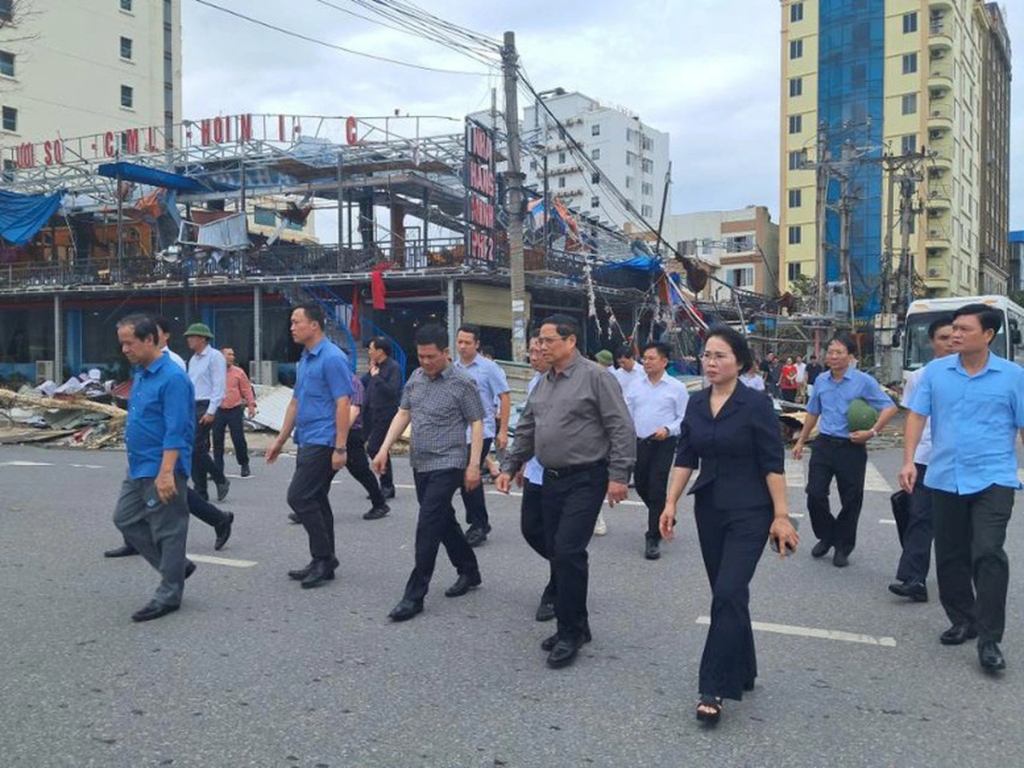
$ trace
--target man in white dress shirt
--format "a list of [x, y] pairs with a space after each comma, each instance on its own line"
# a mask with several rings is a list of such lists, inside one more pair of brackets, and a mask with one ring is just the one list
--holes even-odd
[[666, 374], [670, 353], [669, 347], [661, 343], [650, 343], [644, 347], [642, 356], [644, 377], [631, 383], [625, 394], [626, 402], [633, 420], [637, 437], [637, 459], [634, 471], [635, 488], [648, 509], [648, 530], [646, 536], [645, 559], [654, 560], [660, 558], [660, 539], [659, 520], [666, 501], [668, 477], [672, 467], [681, 424], [688, 402], [688, 392], [681, 382]]
[[209, 343], [214, 336], [209, 327], [202, 323], [193, 323], [185, 332], [186, 341], [193, 354], [188, 363], [188, 373], [195, 389], [196, 413], [197, 424], [192, 464], [192, 479], [195, 490], [203, 500], [208, 500], [208, 478], [212, 478], [217, 488], [217, 500], [222, 501], [227, 496], [230, 485], [222, 470], [218, 469], [210, 453], [212, 428], [216, 413], [225, 396], [227, 364], [223, 354]]
[[634, 382], [642, 380], [646, 377], [643, 368], [636, 363], [634, 350], [632, 344], [624, 344], [617, 350], [615, 360], [618, 367], [611, 370], [625, 395]]

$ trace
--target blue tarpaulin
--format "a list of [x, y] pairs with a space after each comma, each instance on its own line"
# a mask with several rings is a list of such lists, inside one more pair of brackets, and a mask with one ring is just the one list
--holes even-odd
[[595, 275], [606, 274], [609, 272], [626, 269], [641, 272], [652, 275], [656, 274], [662, 270], [661, 258], [643, 255], [637, 255], [630, 259], [606, 264], [595, 270]]
[[203, 192], [210, 191], [208, 187], [191, 177], [123, 161], [114, 163], [101, 164], [98, 169], [98, 175], [110, 178], [118, 178], [123, 181], [138, 183], [185, 192]]
[[0, 190], [0, 237], [14, 245], [24, 245], [47, 223], [60, 206], [64, 192], [60, 192], [50, 195], [26, 195]]

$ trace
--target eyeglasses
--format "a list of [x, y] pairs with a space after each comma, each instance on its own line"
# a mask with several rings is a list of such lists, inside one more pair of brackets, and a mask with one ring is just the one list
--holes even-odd
[[538, 344], [542, 346], [549, 346], [559, 341], [564, 341], [564, 338], [559, 336], [554, 337], [537, 337]]
[[710, 353], [706, 352], [701, 355], [701, 359], [706, 362], [720, 362], [728, 359], [733, 356], [725, 353]]

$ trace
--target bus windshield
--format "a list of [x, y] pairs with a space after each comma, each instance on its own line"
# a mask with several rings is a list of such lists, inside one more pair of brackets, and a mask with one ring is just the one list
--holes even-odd
[[[935, 311], [911, 314], [907, 319], [904, 347], [904, 370], [913, 371], [923, 367], [933, 359], [933, 353], [928, 334], [928, 328], [933, 321], [948, 312]], [[989, 346], [990, 350], [1001, 357], [1007, 358], [1006, 349], [1006, 316], [1003, 312], [1003, 321], [999, 331], [995, 336]]]

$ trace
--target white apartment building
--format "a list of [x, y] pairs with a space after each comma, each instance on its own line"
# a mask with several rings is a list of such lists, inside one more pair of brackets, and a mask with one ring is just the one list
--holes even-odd
[[[660, 215], [669, 167], [669, 135], [644, 124], [637, 115], [624, 108], [609, 106], [582, 94], [558, 88], [541, 94], [546, 106], [599, 169], [599, 174], [575, 156], [570, 149], [571, 142], [560, 136], [558, 126], [545, 109], [535, 104], [526, 107], [522, 131], [526, 185], [543, 192], [546, 180], [549, 193], [560, 198], [565, 204], [607, 224], [622, 228], [630, 218], [621, 204], [614, 201], [609, 185], [615, 185], [639, 215], [655, 226]], [[671, 209], [670, 198], [666, 202], [666, 211]]]
[[0, 0], [0, 19], [5, 22], [0, 31], [0, 150], [19, 145], [138, 127], [161, 127], [171, 136], [170, 125], [181, 121], [181, 0]]

